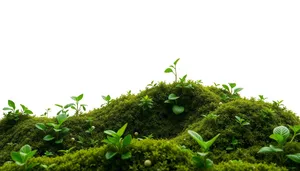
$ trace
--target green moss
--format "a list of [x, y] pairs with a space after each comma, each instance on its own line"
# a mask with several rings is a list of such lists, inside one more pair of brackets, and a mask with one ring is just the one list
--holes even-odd
[[287, 171], [289, 170], [283, 167], [279, 167], [274, 164], [268, 164], [258, 163], [254, 164], [245, 162], [237, 161], [233, 161], [229, 162], [225, 162], [219, 163], [219, 164], [215, 166], [214, 170], [217, 171]]

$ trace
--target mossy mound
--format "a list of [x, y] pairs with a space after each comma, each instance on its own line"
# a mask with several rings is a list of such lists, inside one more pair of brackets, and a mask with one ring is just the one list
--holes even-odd
[[[56, 122], [56, 118], [34, 117], [21, 117], [19, 121], [15, 123], [4, 118], [0, 122], [0, 165], [4, 164], [0, 170], [18, 170], [22, 169], [13, 163], [4, 163], [11, 160], [10, 152], [19, 150], [24, 144], [28, 144], [34, 149], [38, 150], [35, 158], [29, 161], [50, 165], [55, 164], [54, 170], [197, 170], [192, 161], [193, 151], [201, 151], [199, 146], [186, 131], [192, 130], [198, 133], [207, 141], [220, 133], [218, 138], [210, 149], [209, 158], [213, 160], [215, 164], [214, 170], [286, 170], [270, 163], [274, 162], [283, 166], [300, 168], [299, 164], [296, 164], [289, 160], [284, 163], [280, 163], [275, 155], [258, 154], [259, 148], [273, 143], [269, 136], [274, 128], [280, 125], [288, 126], [300, 124], [299, 118], [292, 112], [281, 106], [253, 99], [243, 99], [238, 96], [224, 100], [220, 96], [224, 94], [231, 95], [222, 89], [211, 86], [206, 87], [193, 81], [189, 81], [193, 88], [185, 88], [177, 87], [177, 83], [167, 84], [161, 82], [151, 88], [147, 88], [136, 95], [132, 94], [122, 95], [118, 98], [113, 100], [107, 105], [78, 116], [70, 116], [63, 125], [71, 130], [64, 138], [62, 144], [56, 144], [52, 141], [44, 141], [43, 137], [48, 133], [35, 128], [36, 123], [43, 123]], [[105, 138], [104, 130], [117, 130], [126, 123], [128, 124], [125, 134], [133, 134], [138, 131], [133, 143], [129, 148], [133, 156], [127, 160], [114, 159], [110, 160], [105, 159], [105, 154], [109, 148], [101, 142]], [[172, 110], [172, 105], [165, 102], [170, 94], [178, 95], [177, 104], [184, 107], [184, 112], [178, 115], [174, 114]], [[300, 152], [299, 137], [295, 137], [295, 142], [287, 143], [284, 150], [284, 154], [294, 154]], [[140, 106], [141, 99], [147, 95], [153, 100], [152, 108], [145, 109]], [[137, 141], [137, 139], [152, 134], [155, 140], [147, 140]], [[73, 147], [73, 153], [69, 154], [59, 153], [58, 150], [66, 150]], [[54, 157], [50, 158], [43, 155], [47, 151], [54, 152]], [[145, 167], [143, 162], [148, 159], [152, 161], [151, 167]], [[96, 128], [91, 135], [86, 132], [92, 125]], [[250, 124], [238, 123], [236, 116], [242, 119]], [[231, 146], [233, 140], [238, 142], [235, 146]], [[90, 143], [95, 139], [98, 143]], [[35, 170], [43, 170], [38, 166]], [[189, 149], [184, 149], [183, 145]]]
[[[274, 128], [280, 125], [288, 126], [289, 125], [295, 125], [300, 124], [299, 118], [292, 112], [281, 108], [274, 107], [272, 104], [254, 100], [255, 99], [238, 99], [233, 101], [223, 104], [221, 106], [211, 113], [218, 116], [215, 120], [207, 117], [189, 126], [188, 130], [193, 130], [197, 132], [207, 140], [211, 139], [213, 137], [219, 133], [221, 134], [216, 143], [215, 141], [214, 147], [219, 150], [226, 150], [227, 147], [231, 146], [232, 138], [236, 139], [238, 143], [234, 148], [248, 148], [254, 146], [261, 146], [268, 144], [272, 141], [268, 136], [271, 135]], [[198, 148], [198, 146], [187, 133], [185, 130], [181, 135], [175, 138], [174, 140], [181, 144], [188, 146], [189, 148], [196, 149]], [[243, 125], [237, 122], [235, 115], [243, 119], [247, 122], [249, 122], [249, 125]]]

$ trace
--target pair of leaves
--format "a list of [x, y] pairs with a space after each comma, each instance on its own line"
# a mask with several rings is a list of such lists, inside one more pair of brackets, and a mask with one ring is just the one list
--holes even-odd
[[283, 152], [283, 149], [275, 147], [272, 145], [268, 146], [270, 147], [263, 147], [257, 152], [260, 153], [264, 153], [279, 152]]
[[[168, 73], [174, 73], [175, 74], [173, 70], [174, 69], [176, 69], [176, 66], [178, 62], [180, 59], [179, 57], [178, 59], [177, 59], [172, 63], [175, 65], [170, 65], [170, 67], [164, 70], [166, 71], [163, 72]], [[172, 68], [173, 68], [173, 69], [172, 70]]]
[[210, 151], [209, 150], [210, 146], [211, 146], [220, 135], [221, 134], [218, 134], [210, 140], [206, 142], [203, 139], [197, 132], [190, 130], [188, 130], [188, 132], [193, 139], [197, 141], [196, 142], [201, 146], [202, 149], [203, 147], [204, 152]]
[[291, 154], [287, 155], [287, 157], [297, 163], [300, 163], [300, 153], [295, 153], [297, 154]]
[[37, 150], [32, 151], [31, 147], [29, 147], [31, 146], [27, 144], [25, 145], [21, 148], [19, 152], [11, 152], [11, 157], [16, 163], [16, 164], [21, 166], [26, 164], [27, 163], [29, 159], [33, 157], [37, 151]]
[[73, 96], [70, 98], [77, 102], [80, 102], [78, 101], [82, 100], [83, 96], [83, 94], [78, 95], [80, 96]]
[[[105, 159], [110, 159], [114, 157], [114, 156], [118, 154], [118, 152], [116, 152], [108, 151], [105, 156], [107, 158]], [[131, 152], [127, 152], [121, 155], [121, 159], [125, 160], [131, 158]]]

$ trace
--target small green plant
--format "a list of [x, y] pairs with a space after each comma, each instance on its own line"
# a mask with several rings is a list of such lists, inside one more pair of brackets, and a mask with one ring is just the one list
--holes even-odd
[[151, 83], [147, 85], [146, 89], [147, 88], [151, 88], [157, 86], [157, 83], [154, 83], [154, 81], [151, 81]]
[[225, 101], [229, 99], [229, 100], [231, 99], [235, 99], [240, 97], [239, 94], [239, 92], [243, 90], [243, 88], [234, 88], [236, 87], [236, 83], [228, 83], [228, 85], [224, 84], [222, 86], [226, 92], [227, 93], [223, 93], [221, 97], [223, 101], [224, 100]]
[[283, 100], [276, 100], [278, 101], [273, 101], [273, 106], [278, 107], [276, 108], [284, 107], [283, 102]]
[[193, 88], [192, 84], [188, 83], [186, 80], [187, 75], [185, 75], [181, 78], [179, 78], [179, 82], [177, 83], [176, 87], [183, 88], [193, 89]]
[[22, 147], [21, 148], [19, 152], [14, 152], [16, 151], [11, 152], [11, 157], [15, 162], [18, 165], [23, 167], [24, 165], [24, 170], [30, 170], [37, 165], [39, 164], [35, 163], [28, 164], [29, 159], [30, 159], [34, 156], [37, 151], [38, 150], [32, 150], [30, 145], [27, 144]]
[[215, 87], [217, 87], [221, 85], [219, 84], [218, 84], [214, 82], [215, 83], [213, 83]]
[[53, 156], [55, 154], [51, 153], [53, 152], [47, 151], [43, 154], [45, 155], [49, 157], [49, 156]]
[[131, 144], [132, 136], [129, 134], [123, 138], [122, 137], [126, 129], [127, 125], [127, 123], [124, 125], [116, 132], [112, 130], [105, 130], [104, 133], [108, 135], [107, 138], [102, 141], [108, 144], [114, 148], [114, 151], [108, 151], [105, 155], [106, 159], [110, 159], [119, 154], [121, 155], [121, 159], [123, 159], [123, 160], [131, 158], [131, 152], [127, 150], [127, 147]]
[[3, 114], [5, 115], [4, 116], [9, 120], [13, 120], [18, 121], [20, 116], [23, 115], [28, 115], [33, 114], [33, 112], [27, 108], [27, 107], [22, 104], [20, 104], [21, 108], [22, 108], [21, 110], [17, 109], [16, 110], [16, 106], [15, 104], [12, 100], [8, 100], [8, 106], [10, 107], [4, 107], [3, 110], [8, 112]]
[[143, 99], [140, 100], [139, 107], [140, 105], [143, 109], [144, 110], [151, 109], [153, 106], [153, 102], [152, 98], [151, 98], [147, 95], [141, 98]]
[[82, 107], [83, 111], [86, 111], [86, 106], [88, 105], [84, 104], [79, 104], [79, 101], [81, 101], [83, 97], [83, 94], [78, 95], [80, 96], [72, 96], [71, 99], [72, 99], [76, 102], [71, 104], [73, 105], [69, 106], [74, 110], [75, 110], [75, 116], [79, 116], [81, 113], [81, 109]]
[[213, 112], [212, 112], [207, 115], [202, 115], [204, 118], [214, 120], [215, 124], [217, 123], [217, 118], [220, 116], [218, 115]]
[[[283, 164], [287, 159], [288, 158], [295, 162], [300, 163], [300, 153], [286, 155], [287, 158], [284, 157], [284, 155], [283, 150], [288, 138], [290, 137], [290, 132], [288, 128], [284, 126], [278, 126], [273, 129], [273, 135], [272, 133], [269, 137], [277, 142], [277, 146], [269, 145], [269, 147], [263, 147], [257, 152], [260, 153], [277, 153], [277, 156], [281, 164]], [[292, 128], [295, 129], [294, 133], [299, 131], [298, 128], [299, 125], [297, 125]], [[292, 139], [292, 141], [294, 137], [293, 135]]]
[[40, 116], [44, 117], [48, 117], [48, 115], [51, 110], [51, 108], [47, 108], [45, 112]]
[[235, 150], [237, 145], [238, 145], [238, 141], [239, 140], [235, 139], [235, 137], [232, 137], [231, 145], [225, 149], [228, 151], [233, 150]]
[[213, 161], [206, 157], [209, 153], [209, 149], [219, 136], [221, 134], [218, 134], [210, 140], [205, 142], [201, 136], [198, 133], [191, 130], [188, 130], [188, 134], [200, 145], [202, 151], [196, 153], [198, 154], [194, 155], [192, 159], [196, 166], [196, 167], [204, 169], [208, 169], [213, 167]]
[[[110, 104], [111, 100], [111, 96], [109, 95], [105, 96], [102, 96], [102, 99], [106, 101], [106, 104], [107, 105]], [[105, 105], [104, 103], [103, 105], [100, 106], [102, 106]]]
[[202, 80], [198, 80], [197, 79], [196, 84], [203, 84], [203, 81]]
[[250, 125], [251, 124], [244, 119], [238, 116], [235, 116], [236, 120], [236, 122], [240, 124], [242, 126]]
[[67, 154], [71, 152], [72, 150], [76, 148], [77, 147], [72, 147], [66, 150], [58, 150], [59, 153]]
[[262, 95], [259, 95], [259, 101], [265, 101], [267, 98]]
[[292, 131], [293, 129], [293, 135], [291, 140], [289, 141], [292, 142], [297, 135], [300, 135], [300, 125], [290, 126], [289, 124], [289, 127]]
[[132, 94], [131, 90], [130, 89], [127, 93], [128, 96]]
[[57, 165], [55, 164], [48, 165], [44, 164], [41, 164], [40, 167], [43, 168], [48, 171], [49, 170], [55, 166]]
[[184, 108], [183, 106], [179, 106], [177, 103], [177, 100], [179, 97], [172, 93], [172, 95], [171, 93], [168, 97], [168, 98], [169, 99], [164, 102], [167, 103], [173, 104], [172, 109], [173, 113], [177, 115], [182, 113], [184, 112]]
[[54, 141], [56, 142], [54, 143], [59, 144], [63, 142], [63, 136], [69, 132], [69, 128], [65, 127], [61, 127], [64, 122], [68, 119], [68, 116], [64, 113], [57, 115], [57, 117], [56, 118], [58, 123], [46, 123], [46, 125], [43, 123], [38, 123], [34, 126], [37, 128], [41, 130], [46, 133], [47, 127], [47, 126], [51, 126], [54, 133], [50, 134], [47, 134], [43, 139], [43, 140], [48, 141], [56, 140]]
[[174, 64], [169, 66], [171, 67], [166, 68], [164, 72], [167, 73], [173, 73], [175, 77], [175, 82], [177, 82], [177, 76], [178, 78], [177, 69], [177, 64], [180, 59], [179, 57], [178, 59], [177, 59], [172, 63]]
[[147, 136], [143, 136], [142, 138], [137, 138], [138, 140], [151, 139], [154, 137], [153, 134], [151, 134]]
[[65, 105], [64, 106], [59, 104], [55, 104], [55, 106], [59, 107], [60, 109], [57, 114], [58, 115], [63, 114], [67, 114], [65, 115], [69, 116], [68, 111], [69, 111], [68, 108], [69, 108], [74, 104], [72, 103]]

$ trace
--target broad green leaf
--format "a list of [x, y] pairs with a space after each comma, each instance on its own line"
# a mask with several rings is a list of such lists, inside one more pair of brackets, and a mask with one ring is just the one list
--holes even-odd
[[117, 135], [120, 137], [123, 135], [126, 129], [128, 123], [124, 124], [117, 132]]
[[237, 88], [235, 89], [234, 90], [234, 94], [236, 94], [244, 89], [242, 88]]
[[191, 137], [195, 140], [196, 140], [199, 145], [201, 144], [198, 142], [203, 141], [203, 139], [197, 132], [190, 130], [188, 130], [188, 135], [189, 133]]
[[272, 134], [269, 136], [272, 140], [273, 138], [276, 142], [277, 141], [278, 144], [283, 145], [285, 139], [284, 138], [281, 134]]
[[75, 106], [71, 106], [72, 109], [76, 110]]
[[174, 71], [170, 68], [168, 68], [163, 72], [168, 73], [170, 73]]
[[27, 153], [31, 152], [31, 146], [27, 144], [23, 146], [20, 150], [20, 152], [27, 154]]
[[297, 154], [291, 154], [287, 155], [287, 157], [297, 163], [300, 163], [300, 153], [295, 153]]
[[130, 134], [129, 134], [126, 136], [125, 137], [123, 141], [123, 147], [124, 147], [128, 146], [131, 142], [132, 138]]
[[51, 126], [54, 128], [56, 128], [58, 125], [54, 123], [46, 123], [46, 125]]
[[121, 158], [124, 160], [131, 158], [131, 152], [127, 152], [127, 153], [121, 155]]
[[32, 150], [34, 151], [30, 151], [26, 156], [26, 159], [24, 160], [29, 160], [31, 158], [36, 154], [37, 150]]
[[176, 66], [178, 62], [180, 59], [181, 58], [179, 58], [175, 60], [173, 64]]
[[257, 152], [259, 153], [263, 153], [278, 152], [282, 152], [284, 151], [280, 148], [275, 147], [272, 145], [268, 146], [270, 147], [263, 147]]
[[109, 136], [107, 137], [108, 141], [109, 141], [113, 144], [120, 144], [120, 140], [121, 138], [117, 136], [115, 137], [111, 137]]
[[56, 132], [58, 132], [62, 131], [62, 130], [58, 128], [56, 128], [52, 129]]
[[279, 134], [283, 136], [285, 141], [290, 135], [290, 132], [288, 128], [284, 126], [279, 126], [273, 129], [273, 134]]
[[19, 105], [21, 106], [23, 111], [24, 111], [28, 108], [22, 104]]
[[59, 124], [60, 125], [65, 122], [68, 118], [69, 117], [65, 114], [61, 114], [56, 117], [56, 118]]
[[23, 165], [26, 163], [23, 163], [22, 158], [19, 152], [11, 152], [11, 158], [16, 162], [21, 163], [19, 164]]
[[168, 100], [175, 100], [179, 98], [179, 97], [172, 93], [172, 95], [171, 93], [168, 97]]
[[108, 144], [114, 144], [112, 142], [107, 139], [105, 139], [100, 142], [104, 142]]
[[63, 142], [63, 138], [60, 139], [55, 141], [56, 144], [61, 144]]
[[236, 85], [236, 83], [228, 83], [231, 88], [234, 88]]
[[23, 112], [26, 114], [32, 114], [34, 113], [30, 110], [27, 109]]
[[173, 105], [172, 110], [176, 115], [180, 114], [184, 112], [184, 107], [183, 106]]
[[50, 141], [54, 139], [55, 138], [51, 135], [46, 135], [43, 139], [43, 140], [48, 141]]
[[85, 106], [87, 105], [81, 105], [84, 111], [86, 111], [86, 107]]
[[110, 159], [116, 155], [118, 153], [116, 152], [108, 151], [105, 156], [107, 158], [105, 159]]
[[224, 84], [222, 85], [225, 90], [230, 91], [229, 87], [226, 85]]
[[62, 127], [64, 128], [61, 128], [61, 132], [64, 133], [70, 132], [69, 131], [70, 129], [66, 127]]
[[8, 105], [14, 109], [16, 108], [15, 105], [15, 104], [12, 100], [8, 100]]
[[77, 97], [77, 101], [83, 100], [82, 99], [84, 95], [82, 94]]
[[3, 110], [13, 110], [13, 109], [8, 107], [4, 107]]
[[43, 123], [39, 123], [35, 124], [35, 127], [43, 131], [47, 130], [46, 129], [46, 125]]
[[112, 136], [118, 136], [118, 134], [112, 130], [105, 130], [104, 133]]

